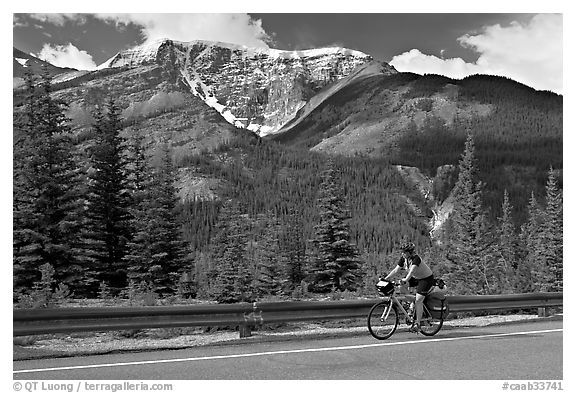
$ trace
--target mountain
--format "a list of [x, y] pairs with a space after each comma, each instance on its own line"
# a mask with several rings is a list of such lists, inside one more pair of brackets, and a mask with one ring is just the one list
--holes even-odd
[[[356, 154], [379, 155], [389, 155], [409, 128], [424, 132], [434, 123], [449, 127], [460, 126], [467, 121], [482, 122], [503, 116], [503, 111], [513, 112], [519, 117], [527, 117], [538, 122], [538, 130], [548, 124], [546, 136], [559, 137], [562, 133], [557, 121], [550, 125], [549, 118], [561, 119], [562, 97], [550, 92], [540, 92], [505, 78], [476, 75], [459, 81], [436, 75], [419, 75], [408, 73], [399, 73], [392, 75], [373, 75], [360, 79], [354, 79], [315, 106], [313, 111], [299, 112], [291, 123], [284, 126], [271, 138], [286, 144], [302, 146], [313, 150], [350, 155]], [[515, 137], [531, 137], [533, 132], [517, 122], [500, 131], [498, 138], [503, 140]], [[530, 108], [524, 107], [517, 101], [526, 101]]]
[[[204, 41], [184, 42], [161, 40], [120, 52], [93, 71], [55, 70], [54, 95], [69, 103], [68, 115], [81, 143], [90, 138], [93, 108], [111, 97], [119, 103], [126, 126], [125, 137], [142, 134], [152, 155], [157, 144], [166, 140], [172, 143], [175, 162], [179, 168], [179, 190], [182, 200], [218, 200], [231, 183], [249, 181], [258, 172], [249, 167], [247, 155], [254, 153], [251, 143], [234, 159], [214, 153], [239, 135], [261, 142], [257, 135], [292, 149], [374, 160], [376, 166], [391, 165], [413, 191], [397, 190], [398, 195], [412, 211], [413, 215], [425, 221], [447, 215], [451, 188], [456, 178], [457, 164], [463, 149], [466, 132], [473, 131], [477, 143], [480, 178], [486, 185], [486, 204], [493, 219], [498, 214], [503, 190], [509, 190], [518, 222], [522, 222], [531, 190], [542, 200], [547, 169], [562, 169], [562, 97], [549, 92], [540, 92], [505, 78], [478, 75], [459, 80], [433, 75], [402, 73], [362, 52], [344, 48], [328, 48], [300, 51], [283, 51]], [[248, 175], [241, 180], [223, 176], [224, 167], [234, 161], [238, 171]], [[293, 178], [292, 169], [278, 168], [280, 178]], [[199, 163], [213, 169], [203, 172], [194, 166]], [[430, 222], [429, 229], [437, 229], [440, 218]], [[16, 104], [20, 93], [15, 89]]]
[[[517, 220], [522, 221], [524, 208], [532, 191], [542, 198], [548, 169], [562, 169], [562, 96], [547, 91], [538, 91], [506, 78], [482, 75], [476, 75], [457, 80], [435, 75], [419, 75], [408, 73], [397, 73], [390, 75], [372, 75], [352, 81], [323, 99], [321, 103], [308, 110], [301, 110], [292, 121], [268, 138], [286, 145], [334, 155], [381, 157], [387, 158], [391, 164], [419, 168], [428, 179], [435, 179], [438, 171], [447, 166], [457, 167], [467, 132], [472, 132], [475, 137], [480, 178], [486, 185], [486, 203], [491, 209], [493, 219], [498, 213], [504, 188], [508, 190], [515, 205]], [[452, 180], [442, 188], [436, 188], [436, 203], [441, 203], [449, 194], [447, 190], [455, 179], [452, 175]]]
[[[244, 134], [256, 138], [251, 132], [237, 128], [230, 124], [215, 110], [207, 105], [190, 91], [189, 86], [182, 80], [178, 70], [169, 64], [158, 64], [152, 63], [130, 68], [126, 66], [92, 71], [70, 72], [59, 74], [53, 79], [53, 96], [68, 103], [67, 117], [78, 142], [79, 150], [84, 152], [91, 139], [94, 120], [92, 114], [97, 105], [103, 105], [107, 99], [114, 99], [120, 107], [124, 125], [123, 136], [129, 140], [141, 134], [149, 156], [154, 159], [156, 148], [160, 143], [167, 141], [171, 142], [174, 159], [179, 165], [190, 157], [203, 151], [210, 151], [240, 134]], [[219, 179], [209, 178], [184, 167], [178, 172], [178, 188], [181, 199], [215, 199], [221, 186]], [[21, 102], [22, 90], [14, 89], [15, 110], [17, 111]]]
[[52, 77], [64, 74], [73, 74], [77, 70], [70, 68], [64, 68], [55, 66], [32, 55], [25, 53], [17, 48], [13, 48], [13, 87], [16, 88], [23, 85], [23, 78], [27, 70], [31, 70], [34, 74], [40, 74], [44, 66]]
[[[199, 97], [208, 105], [218, 110], [227, 121], [239, 127], [246, 128], [261, 135], [274, 133], [292, 118], [297, 111], [325, 88], [330, 85], [345, 78], [358, 67], [374, 62], [372, 57], [361, 52], [339, 47], [296, 51], [285, 51], [272, 49], [252, 48], [236, 45], [204, 41], [180, 42], [169, 40], [160, 40], [118, 53], [99, 67], [101, 69], [120, 67], [135, 67], [153, 64], [163, 64], [177, 69], [182, 79], [190, 88], [193, 94]], [[373, 65], [365, 73], [369, 72], [384, 75], [396, 73], [394, 68], [384, 63], [380, 63], [377, 67]]]
[[[170, 235], [170, 241], [186, 247], [186, 273], [199, 297], [210, 298], [218, 285], [221, 266], [243, 264], [242, 271], [261, 274], [271, 258], [276, 266], [296, 272], [287, 291], [297, 298], [310, 289], [319, 255], [313, 244], [325, 212], [319, 208], [319, 196], [329, 190], [335, 200], [343, 200], [342, 214], [348, 217], [346, 230], [361, 255], [366, 293], [372, 293], [374, 280], [395, 264], [398, 244], [410, 239], [439, 275], [450, 273], [460, 261], [452, 259], [446, 249], [430, 246], [449, 242], [450, 228], [441, 226], [455, 205], [453, 190], [467, 133], [473, 133], [478, 172], [474, 178], [483, 184], [482, 214], [487, 212], [489, 231], [481, 236], [490, 249], [483, 259], [493, 265], [483, 278], [502, 276], [498, 223], [505, 189], [508, 193], [517, 229], [526, 222], [528, 200], [533, 192], [542, 207], [546, 194], [547, 172], [555, 169], [562, 189], [562, 97], [549, 92], [540, 92], [505, 78], [477, 75], [459, 80], [438, 76], [401, 73], [363, 53], [339, 47], [297, 52], [257, 49], [204, 41], [180, 42], [164, 40], [118, 53], [94, 71], [52, 69], [52, 96], [64, 103], [72, 135], [73, 174], [78, 174], [78, 201], [73, 225], [84, 226], [90, 198], [90, 173], [97, 173], [92, 147], [99, 141], [92, 113], [112, 99], [119, 108], [124, 158], [132, 179], [139, 176], [129, 169], [145, 168], [158, 176], [155, 167], [162, 169], [162, 179], [174, 179], [178, 200], [170, 225], [178, 228], [182, 237]], [[36, 144], [19, 143], [30, 124], [20, 113], [28, 96], [24, 88], [13, 89], [15, 180], [27, 175], [40, 154]], [[173, 187], [158, 186], [158, 177], [144, 184], [152, 190], [145, 209], [157, 214], [158, 196]], [[142, 228], [156, 228], [149, 242], [167, 227], [141, 220]], [[89, 246], [74, 243], [66, 246], [88, 256]], [[135, 141], [145, 148], [141, 157], [128, 148]], [[18, 65], [36, 63], [15, 52]], [[27, 136], [31, 139], [41, 136], [45, 127], [38, 127]], [[19, 234], [30, 232], [20, 219]], [[36, 210], [27, 215], [36, 227]], [[41, 114], [52, 108], [41, 101]], [[519, 259], [513, 262], [523, 263], [523, 250], [517, 250]], [[30, 200], [31, 191], [16, 195]], [[238, 260], [226, 258], [234, 251]], [[142, 156], [149, 166], [140, 165]], [[327, 175], [336, 175], [326, 183]], [[506, 286], [504, 292], [517, 289]]]

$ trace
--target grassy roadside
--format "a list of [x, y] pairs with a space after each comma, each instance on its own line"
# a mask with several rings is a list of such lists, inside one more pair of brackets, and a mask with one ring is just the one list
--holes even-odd
[[[200, 346], [237, 344], [241, 343], [292, 340], [305, 337], [324, 338], [363, 335], [369, 337], [364, 318], [344, 321], [331, 321], [308, 323], [288, 323], [275, 326], [264, 326], [253, 332], [251, 337], [239, 338], [239, 333], [233, 329], [208, 330], [204, 328], [148, 329], [137, 331], [123, 331], [117, 332], [64, 334], [14, 338], [13, 353], [13, 360], [97, 355], [118, 352], [182, 349]], [[536, 314], [511, 314], [509, 315], [493, 315], [452, 319], [445, 321], [443, 330], [456, 328], [477, 327], [539, 320], [562, 319], [562, 314], [540, 319]], [[400, 332], [405, 328], [401, 325]]]

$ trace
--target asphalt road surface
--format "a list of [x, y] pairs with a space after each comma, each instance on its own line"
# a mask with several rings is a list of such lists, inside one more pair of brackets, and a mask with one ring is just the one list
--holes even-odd
[[[300, 338], [288, 341], [243, 343], [232, 345], [219, 345], [177, 350], [114, 354], [93, 356], [17, 361], [13, 362], [13, 378], [23, 380], [276, 380], [377, 380], [420, 380], [563, 380], [563, 340], [562, 321], [539, 321], [484, 327], [447, 329], [430, 338], [406, 332], [397, 332], [392, 338], [382, 341], [372, 338], [369, 334], [343, 338]], [[423, 367], [413, 367], [418, 361]]]

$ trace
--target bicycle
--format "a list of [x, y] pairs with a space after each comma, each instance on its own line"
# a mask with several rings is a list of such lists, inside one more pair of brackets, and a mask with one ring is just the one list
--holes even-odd
[[[403, 314], [408, 325], [414, 326], [415, 320], [415, 308], [414, 303], [415, 299], [415, 295], [406, 295], [406, 301], [410, 301], [411, 306], [408, 312], [399, 298], [395, 294], [396, 288], [402, 285], [400, 282], [380, 281], [377, 286], [380, 295], [387, 298], [374, 305], [369, 312], [367, 322], [369, 331], [374, 338], [381, 340], [387, 339], [393, 335], [399, 324], [400, 320], [399, 313]], [[420, 332], [426, 336], [433, 336], [439, 332], [443, 325], [444, 317], [444, 312], [436, 313], [440, 317], [434, 317], [424, 302], [420, 328]]]

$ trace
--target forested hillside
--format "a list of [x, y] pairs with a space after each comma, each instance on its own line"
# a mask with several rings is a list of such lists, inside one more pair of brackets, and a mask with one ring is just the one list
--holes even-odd
[[[470, 101], [489, 105], [492, 109], [489, 115], [483, 117], [455, 118], [453, 123], [448, 126], [437, 119], [430, 119], [424, 131], [411, 128], [398, 139], [399, 150], [392, 160], [401, 164], [415, 166], [433, 176], [440, 165], [456, 164], [462, 152], [467, 131], [474, 135], [480, 180], [486, 183], [484, 202], [492, 219], [496, 217], [504, 190], [508, 191], [510, 199], [515, 206], [514, 219], [517, 224], [524, 222], [527, 216], [526, 208], [532, 191], [540, 201], [544, 199], [546, 179], [550, 168], [557, 170], [563, 168], [562, 109], [562, 97], [548, 92], [537, 92], [528, 87], [504, 78], [485, 76], [472, 76], [456, 82], [459, 87], [459, 101]], [[421, 96], [431, 95], [442, 89], [446, 82], [445, 78], [429, 76], [412, 86], [411, 93]], [[562, 188], [561, 176], [559, 181]]]
[[[438, 167], [449, 164], [456, 166], [463, 150], [467, 133], [471, 132], [475, 138], [480, 180], [486, 183], [484, 201], [492, 220], [496, 218], [502, 194], [507, 189], [514, 206], [514, 220], [519, 225], [526, 220], [528, 198], [533, 190], [540, 201], [544, 198], [544, 186], [549, 168], [562, 169], [562, 96], [547, 92], [541, 92], [505, 78], [481, 75], [470, 76], [459, 81], [436, 75], [419, 75], [408, 73], [400, 73], [392, 76], [376, 76], [362, 80], [339, 91], [323, 103], [297, 126], [285, 133], [278, 134], [270, 138], [284, 144], [341, 155], [363, 155], [386, 158], [390, 163], [417, 167], [431, 177], [435, 176]], [[441, 200], [448, 195], [445, 189], [438, 192]]]
[[[324, 172], [329, 168], [334, 173], [330, 181], [346, 217], [347, 239], [361, 258], [370, 262], [361, 264], [355, 288], [370, 284], [383, 267], [381, 258], [394, 250], [402, 240], [411, 239], [423, 247], [429, 246], [425, 219], [413, 216], [402, 196], [410, 192], [395, 169], [382, 160], [340, 157], [330, 161], [325, 155], [285, 147], [244, 132], [215, 149], [175, 154], [178, 142], [166, 140], [151, 150], [144, 147], [145, 135], [124, 136], [126, 129], [137, 131], [139, 122], [124, 122], [114, 101], [105, 102], [92, 116], [95, 120], [90, 130], [82, 132], [83, 138], [74, 138], [64, 112], [67, 103], [51, 98], [52, 88], [47, 77], [40, 83], [28, 78], [28, 95], [23, 97], [21, 110], [15, 112], [15, 249], [15, 290], [23, 297], [50, 264], [54, 270], [54, 280], [67, 286], [75, 295], [92, 297], [110, 291], [118, 295], [134, 285], [163, 294], [184, 291], [187, 295], [224, 300], [218, 289], [223, 276], [239, 272], [221, 271], [232, 224], [243, 240], [234, 254], [244, 256], [234, 264], [250, 272], [252, 293], [241, 298], [246, 301], [264, 293], [257, 290], [263, 256], [274, 250], [271, 264], [283, 272], [276, 279], [286, 281], [282, 294], [313, 289], [315, 284], [316, 249], [312, 244], [317, 236], [316, 227], [322, 221], [320, 203]], [[201, 178], [217, 179], [220, 185], [216, 199], [176, 200], [176, 174], [183, 169]], [[39, 222], [36, 218], [48, 204], [56, 209], [52, 215]], [[292, 270], [299, 272], [288, 279], [285, 267], [293, 263], [301, 264]], [[54, 169], [43, 175], [38, 170], [47, 166]], [[40, 199], [30, 200], [25, 195], [39, 195]], [[46, 123], [40, 118], [56, 116]], [[362, 279], [370, 269], [370, 280]], [[57, 202], [69, 199], [75, 203]]]
[[[252, 217], [268, 212], [282, 221], [294, 218], [300, 221], [305, 238], [309, 238], [317, 213], [315, 202], [319, 189], [320, 174], [326, 165], [327, 156], [284, 147], [275, 143], [248, 137], [240, 137], [235, 141], [212, 152], [190, 157], [179, 165], [193, 168], [200, 173], [226, 180], [227, 187], [223, 191], [222, 198], [233, 198], [245, 207], [246, 213]], [[393, 239], [424, 237], [428, 236], [423, 220], [418, 221], [408, 210], [400, 195], [409, 192], [398, 172], [385, 161], [359, 157], [333, 157], [334, 170], [338, 172], [337, 185], [352, 213], [351, 224], [354, 242], [363, 250], [370, 252], [389, 252], [395, 247]], [[188, 208], [204, 217], [214, 208], [206, 202], [190, 202]], [[207, 245], [207, 241], [201, 242], [202, 236], [190, 235], [199, 250]], [[200, 234], [206, 230], [201, 223], [192, 218]], [[429, 242], [420, 240], [423, 245]]]
[[[536, 105], [541, 114], [532, 119], [509, 108], [498, 119], [516, 116], [513, 133], [496, 134], [498, 122], [491, 128], [473, 116], [452, 123], [465, 125], [466, 133], [441, 125], [427, 128], [435, 143], [417, 125], [396, 142], [397, 159], [371, 155], [333, 155], [265, 140], [243, 130], [229, 130], [209, 144], [202, 144], [201, 126], [209, 127], [212, 114], [197, 108], [169, 107], [162, 111], [143, 111], [127, 120], [113, 96], [97, 98], [88, 129], [73, 129], [65, 113], [70, 104], [55, 93], [48, 74], [39, 80], [27, 75], [26, 89], [14, 111], [14, 299], [19, 307], [47, 307], [66, 297], [89, 298], [194, 298], [225, 303], [275, 298], [300, 298], [316, 294], [363, 296], [373, 294], [373, 286], [379, 275], [388, 272], [397, 260], [399, 243], [412, 240], [438, 276], [446, 277], [454, 294], [553, 291], [562, 290], [562, 213], [561, 160], [553, 154], [561, 142], [554, 105], [547, 111]], [[437, 194], [449, 190], [455, 209], [436, 243], [429, 239], [425, 200], [406, 183], [392, 164], [416, 164], [433, 171], [438, 143], [457, 169], [450, 184], [436, 189]], [[518, 151], [518, 160], [492, 149], [502, 145], [516, 154], [515, 139], [525, 138], [520, 126], [539, 124]], [[524, 206], [512, 198], [513, 185], [525, 190], [535, 186]], [[505, 168], [522, 165], [523, 175], [539, 173], [528, 181], [513, 169], [514, 182], [505, 181]], [[193, 182], [210, 180], [212, 194], [194, 194]], [[430, 84], [415, 85], [419, 96], [433, 93], [437, 78], [430, 78]], [[490, 189], [486, 168], [496, 168], [502, 180]], [[467, 89], [478, 100], [489, 100], [487, 90]], [[513, 220], [513, 210], [526, 210], [525, 219]], [[547, 112], [552, 132], [546, 132], [542, 119]], [[161, 94], [140, 89], [137, 93], [157, 97]], [[197, 140], [205, 149], [185, 145]], [[404, 88], [401, 94], [416, 94]], [[124, 101], [125, 109], [135, 106]]]

